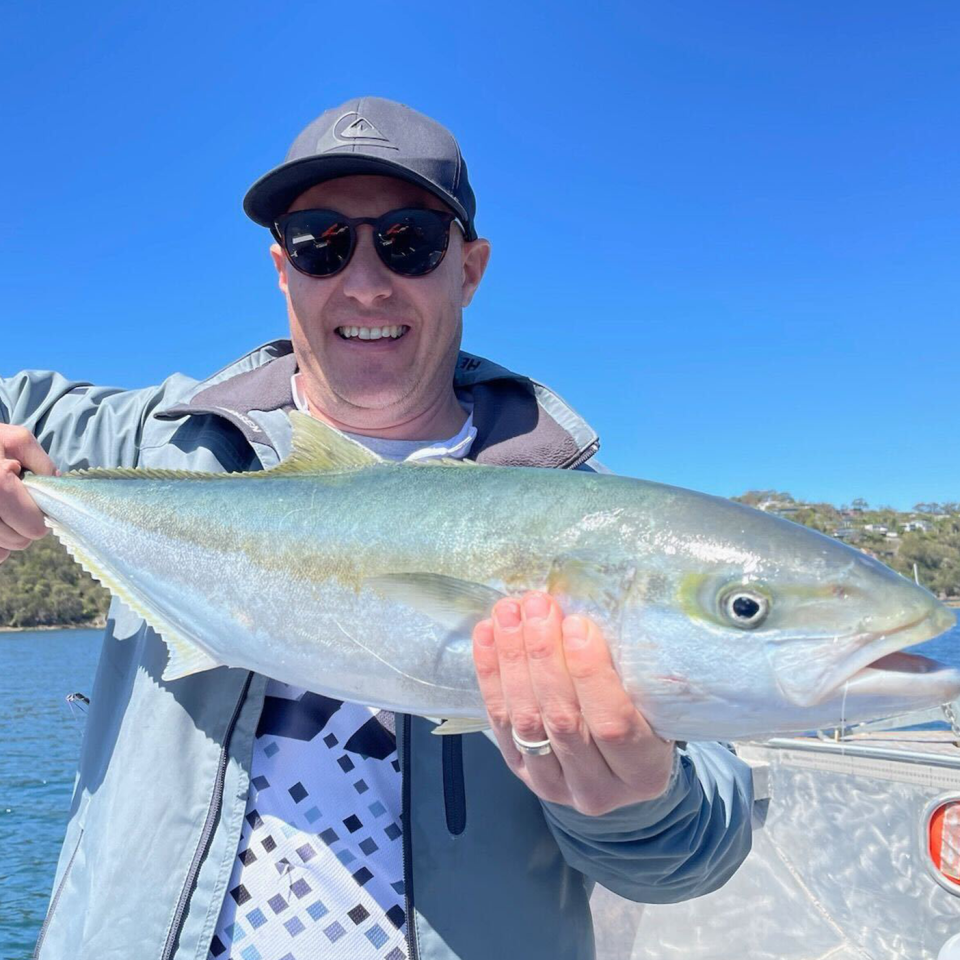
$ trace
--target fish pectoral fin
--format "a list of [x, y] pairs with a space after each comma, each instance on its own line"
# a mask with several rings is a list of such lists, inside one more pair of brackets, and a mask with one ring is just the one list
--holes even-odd
[[384, 459], [325, 423], [307, 414], [295, 410], [290, 412], [289, 416], [293, 429], [292, 452], [276, 466], [265, 471], [261, 474], [273, 477], [285, 475], [344, 472], [387, 463]]
[[426, 573], [385, 574], [365, 579], [364, 584], [387, 598], [416, 609], [455, 634], [469, 637], [476, 623], [490, 616], [494, 604], [506, 595], [497, 589], [478, 583], [438, 574]]
[[571, 552], [555, 559], [548, 574], [547, 589], [550, 594], [586, 601], [611, 614], [619, 608], [636, 575], [636, 566], [632, 559], [611, 557], [585, 550]]
[[160, 634], [167, 645], [169, 657], [167, 664], [162, 674], [162, 680], [170, 681], [215, 668], [221, 665], [204, 651], [178, 635], [172, 636], [168, 633]]
[[456, 718], [443, 721], [431, 730], [431, 734], [440, 736], [466, 734], [480, 732], [490, 729], [489, 723], [486, 719], [466, 718]]

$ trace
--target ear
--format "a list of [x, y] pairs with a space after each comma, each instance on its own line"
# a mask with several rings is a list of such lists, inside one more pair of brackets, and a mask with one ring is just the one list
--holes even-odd
[[278, 274], [278, 286], [285, 296], [288, 294], [288, 287], [287, 272], [288, 262], [279, 244], [273, 243], [269, 249], [270, 255]]
[[463, 243], [462, 300], [462, 306], [465, 307], [469, 305], [479, 285], [490, 258], [491, 246], [488, 240], [481, 238], [473, 241]]

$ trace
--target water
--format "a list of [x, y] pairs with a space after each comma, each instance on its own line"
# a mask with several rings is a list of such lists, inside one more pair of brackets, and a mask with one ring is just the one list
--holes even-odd
[[68, 811], [83, 728], [82, 715], [76, 706], [73, 714], [64, 697], [73, 692], [90, 693], [103, 631], [85, 630], [62, 630], [19, 633], [0, 633], [0, 852], [0, 960], [24, 960], [30, 956], [45, 911]]
[[[64, 630], [0, 634], [0, 849], [0, 960], [24, 960], [29, 957], [44, 916], [68, 810], [83, 727], [82, 707], [68, 705], [64, 697], [73, 692], [91, 693], [102, 632], [89, 630]], [[944, 636], [912, 649], [960, 668], [960, 626]]]

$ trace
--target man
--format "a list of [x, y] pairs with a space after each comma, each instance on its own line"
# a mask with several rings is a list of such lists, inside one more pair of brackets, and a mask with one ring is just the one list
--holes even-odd
[[[720, 744], [677, 746], [657, 738], [622, 688], [596, 623], [565, 615], [551, 596], [534, 592], [499, 602], [474, 633], [474, 657], [497, 746], [483, 736], [433, 738], [430, 722], [336, 702], [244, 671], [223, 668], [164, 683], [164, 644], [133, 613], [114, 603], [92, 698], [71, 815], [37, 957], [302, 960], [309, 958], [585, 958], [594, 955], [587, 897], [595, 882], [639, 901], [663, 902], [701, 895], [725, 882], [749, 850], [750, 783], [747, 769]], [[272, 466], [290, 450], [289, 410], [298, 406], [388, 457], [465, 456], [487, 463], [586, 469], [599, 444], [590, 428], [550, 390], [460, 350], [461, 314], [481, 282], [491, 247], [475, 233], [475, 200], [456, 140], [435, 121], [389, 100], [363, 98], [326, 112], [299, 135], [285, 162], [250, 188], [244, 209], [275, 235], [271, 253], [287, 306], [291, 337], [254, 350], [201, 384], [176, 375], [157, 388], [116, 392], [33, 371], [0, 382], [0, 421], [27, 428], [0, 427], [0, 558], [43, 534], [42, 519], [18, 478], [23, 468], [45, 473], [93, 464], [244, 471]]]

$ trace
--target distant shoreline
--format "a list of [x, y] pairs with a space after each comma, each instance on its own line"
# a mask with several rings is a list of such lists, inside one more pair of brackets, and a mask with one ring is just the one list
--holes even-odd
[[101, 620], [87, 621], [89, 622], [77, 623], [51, 624], [20, 627], [0, 626], [0, 633], [38, 632], [47, 631], [73, 629], [81, 630], [100, 629], [105, 628], [105, 622]]

